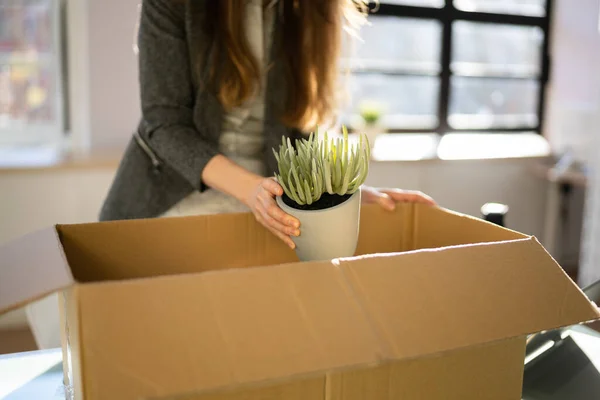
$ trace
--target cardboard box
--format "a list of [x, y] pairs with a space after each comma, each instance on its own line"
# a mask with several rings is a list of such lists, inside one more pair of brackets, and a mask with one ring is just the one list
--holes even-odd
[[53, 291], [62, 291], [66, 375], [77, 399], [285, 400], [476, 399], [520, 399], [526, 335], [599, 318], [599, 312], [535, 239], [473, 218], [436, 208], [407, 204], [391, 214], [375, 206], [362, 208], [359, 257], [322, 262], [298, 263], [294, 253], [260, 227], [249, 214], [225, 215], [69, 225], [61, 225], [29, 236], [0, 248], [0, 310], [13, 309]]

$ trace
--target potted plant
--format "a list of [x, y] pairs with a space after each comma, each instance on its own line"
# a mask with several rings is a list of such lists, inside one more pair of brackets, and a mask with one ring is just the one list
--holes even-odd
[[347, 130], [344, 126], [342, 138], [329, 138], [326, 131], [322, 140], [318, 140], [318, 130], [306, 139], [297, 140], [295, 149], [289, 139], [282, 141], [279, 151], [273, 150], [277, 159], [278, 169], [275, 176], [285, 192], [276, 199], [278, 205], [287, 213], [297, 218], [300, 222], [300, 236], [291, 238], [296, 245], [296, 253], [301, 261], [327, 260], [335, 258], [353, 256], [356, 249], [358, 238], [361, 199], [360, 188], [367, 178], [370, 158], [370, 149], [368, 138], [362, 134], [354, 144], [350, 144]]
[[361, 104], [359, 109], [360, 115], [363, 123], [362, 132], [367, 136], [372, 150], [375, 144], [376, 138], [383, 130], [379, 123], [381, 119], [382, 112], [381, 108], [378, 104], [371, 102], [365, 102]]

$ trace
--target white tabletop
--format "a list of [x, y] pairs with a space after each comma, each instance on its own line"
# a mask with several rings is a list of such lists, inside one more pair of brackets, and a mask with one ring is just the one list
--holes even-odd
[[62, 349], [57, 349], [46, 350], [4, 355], [0, 356], [0, 399], [7, 400], [64, 400], [62, 360]]

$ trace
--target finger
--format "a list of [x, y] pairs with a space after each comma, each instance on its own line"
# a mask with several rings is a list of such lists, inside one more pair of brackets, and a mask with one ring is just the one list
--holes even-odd
[[269, 228], [268, 228], [273, 234], [283, 241], [286, 245], [292, 249], [295, 249], [295, 244], [291, 239], [290, 237], [286, 235], [275, 229]]
[[384, 193], [378, 193], [377, 198], [377, 203], [381, 205], [384, 208], [390, 211], [392, 211], [396, 208], [395, 200], [391, 198], [388, 194]]
[[300, 224], [298, 220], [292, 216], [284, 212], [270, 196], [258, 196], [262, 207], [268, 215], [282, 224], [287, 226], [296, 230], [299, 228]]
[[421, 203], [433, 206], [437, 205], [437, 204], [433, 198], [423, 193], [419, 193], [419, 200]]
[[262, 187], [269, 193], [274, 196], [279, 196], [283, 195], [283, 190], [280, 184], [274, 179], [264, 179], [262, 182]]
[[280, 231], [276, 229], [269, 225], [269, 223], [265, 220], [264, 216], [265, 214], [257, 209], [255, 213], [254, 213], [256, 220], [273, 234], [276, 236], [292, 249], [296, 248], [295, 247], [295, 243], [291, 239], [291, 238]]
[[262, 214], [261, 217], [265, 224], [278, 231], [290, 236], [299, 236], [300, 233], [297, 227], [287, 226], [286, 224], [281, 222], [272, 216], [270, 209], [274, 208], [278, 209], [281, 213], [285, 215], [281, 209], [275, 205], [269, 207], [265, 207], [261, 205], [257, 207], [258, 211]]
[[368, 203], [375, 203], [381, 206], [385, 209], [392, 211], [395, 209], [395, 201], [388, 194], [383, 191], [378, 190], [368, 187], [364, 187], [362, 190], [363, 202]]
[[291, 239], [289, 235], [287, 235], [278, 229], [277, 229], [269, 223], [275, 221], [273, 220], [265, 220], [264, 215], [260, 217], [260, 222], [273, 234], [281, 240], [289, 247], [292, 249], [295, 249], [295, 244]]
[[389, 195], [395, 202], [407, 202], [427, 204], [432, 205], [436, 204], [434, 200], [430, 197], [421, 192], [417, 191], [386, 191], [385, 193]]

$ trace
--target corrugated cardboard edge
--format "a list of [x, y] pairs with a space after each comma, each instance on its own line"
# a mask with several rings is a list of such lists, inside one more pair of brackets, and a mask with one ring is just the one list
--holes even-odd
[[405, 228], [402, 236], [404, 237], [403, 249], [408, 249], [412, 250], [416, 249], [417, 241], [417, 235], [416, 235], [418, 227], [417, 225], [420, 212], [420, 208], [415, 204], [411, 204], [411, 206], [405, 208], [406, 215], [405, 219], [408, 223]]
[[[579, 292], [582, 296], [589, 300], [590, 306], [595, 314], [595, 317], [586, 321], [582, 321], [578, 324], [582, 324], [581, 325], [590, 323], [595, 322], [600, 320], [600, 308], [593, 298], [592, 300], [577, 283], [575, 283], [558, 262], [547, 250], [534, 235], [529, 238], [536, 243], [539, 247], [558, 267], [563, 276], [571, 282], [573, 288]], [[553, 329], [565, 328], [563, 326], [558, 326]]]
[[[474, 347], [479, 348], [511, 340], [521, 340], [524, 355], [525, 339], [530, 332], [522, 332], [499, 339], [490, 340], [472, 345], [466, 345], [438, 352], [415, 356], [399, 358], [386, 356], [384, 351], [376, 362], [349, 365], [339, 368], [327, 369], [296, 374], [287, 377], [271, 378], [253, 382], [229, 385], [167, 396], [157, 396], [147, 397], [146, 400], [183, 400], [197, 396], [229, 393], [284, 384], [296, 380], [307, 380], [324, 378], [325, 399], [330, 399], [326, 395], [331, 386], [330, 380], [337, 374], [347, 371], [353, 371], [358, 369], [376, 367], [399, 361], [407, 361], [426, 358], [433, 358]], [[365, 306], [362, 302], [362, 297], [354, 292], [354, 285], [349, 283], [352, 279], [346, 277], [346, 283], [353, 294], [352, 299], [358, 302], [363, 313], [369, 322], [382, 349], [388, 348], [392, 345], [386, 341], [383, 335], [379, 334], [377, 326], [372, 324]], [[484, 246], [488, 243], [478, 243], [443, 247], [434, 249], [422, 249], [405, 252], [386, 254], [385, 257], [410, 253], [435, 252], [453, 248], [464, 248]], [[524, 238], [504, 241], [504, 243], [516, 242], [521, 243], [528, 243], [543, 251], [550, 259], [554, 260], [534, 236], [525, 236]], [[332, 260], [333, 264], [338, 266], [341, 273], [345, 274], [341, 267], [343, 263], [354, 259], [375, 258], [381, 257], [382, 253], [362, 256], [343, 258]], [[589, 314], [590, 320], [600, 319], [600, 310], [590, 303]], [[577, 289], [581, 295], [584, 295], [580, 288], [573, 282], [557, 263], [556, 265], [570, 282], [573, 288]], [[210, 273], [227, 273], [233, 271], [215, 271]], [[287, 263], [279, 266], [288, 266], [301, 263]], [[557, 325], [548, 329], [559, 328], [567, 325]], [[279, 267], [277, 265], [255, 268], [268, 268]]]
[[66, 258], [58, 233], [58, 225], [29, 234], [0, 246], [0, 315], [21, 307], [74, 284], [74, 278]]
[[[532, 237], [532, 236], [494, 223], [478, 217], [442, 207], [436, 206], [433, 209], [440, 211], [447, 215], [465, 220], [472, 221], [483, 226], [487, 226], [511, 235], [515, 239]], [[412, 234], [416, 237], [418, 233], [416, 229], [418, 226], [419, 219], [425, 213], [433, 208], [432, 207], [416, 203], [413, 205], [414, 209], [413, 216], [415, 229]]]
[[63, 385], [66, 400], [80, 400], [86, 398], [83, 391], [82, 380], [84, 369], [82, 362], [81, 333], [81, 317], [79, 305], [75, 298], [78, 296], [78, 285], [73, 287], [63, 290], [58, 299], [59, 300], [61, 331], [61, 339], [63, 358]]
[[[442, 207], [437, 208], [445, 213], [456, 217], [463, 218], [475, 221], [479, 223], [491, 226], [497, 229], [512, 233], [517, 237], [521, 237], [524, 238], [533, 236], [528, 235], [518, 231], [502, 226], [496, 224], [487, 220], [453, 210]], [[419, 204], [414, 205], [418, 208], [425, 207]]]

